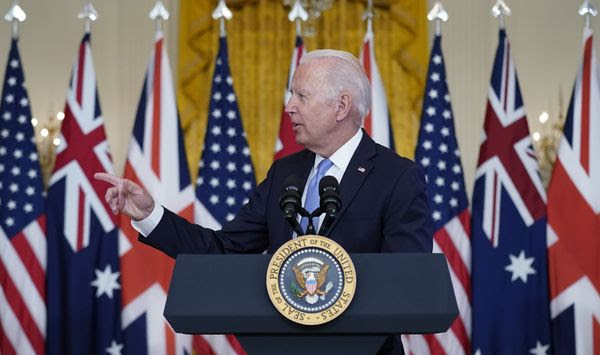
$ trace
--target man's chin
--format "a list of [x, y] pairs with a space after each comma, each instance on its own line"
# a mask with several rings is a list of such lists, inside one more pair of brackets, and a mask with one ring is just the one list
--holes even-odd
[[294, 131], [295, 135], [295, 139], [296, 143], [300, 145], [305, 146], [306, 141], [304, 135], [300, 132], [297, 130]]

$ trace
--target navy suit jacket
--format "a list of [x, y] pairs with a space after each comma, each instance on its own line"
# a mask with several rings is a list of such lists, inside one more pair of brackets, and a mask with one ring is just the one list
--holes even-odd
[[[346, 170], [340, 184], [342, 206], [335, 221], [329, 231], [328, 237], [334, 240], [351, 253], [405, 252], [431, 252], [433, 230], [428, 206], [423, 173], [417, 164], [376, 143], [365, 133]], [[271, 254], [292, 237], [292, 229], [287, 223], [279, 206], [279, 199], [286, 177], [296, 175], [305, 183], [314, 164], [315, 154], [307, 150], [297, 153], [274, 162], [263, 182], [258, 185], [248, 203], [242, 207], [237, 216], [218, 231], [211, 230], [188, 222], [166, 209], [157, 227], [146, 237], [140, 236], [140, 241], [156, 248], [175, 258], [177, 254], [204, 253], [261, 253], [265, 250]]]
[[[417, 164], [374, 142], [364, 131], [363, 136], [341, 180], [340, 187], [342, 205], [336, 220], [329, 230], [328, 237], [336, 241], [350, 253], [406, 252], [432, 252], [433, 231], [427, 199], [423, 172]], [[174, 258], [179, 254], [202, 253], [261, 253], [265, 250], [271, 254], [292, 237], [293, 231], [287, 223], [279, 206], [279, 199], [286, 177], [296, 175], [305, 183], [314, 164], [315, 154], [307, 150], [297, 153], [274, 162], [263, 182], [258, 185], [249, 201], [232, 221], [225, 224], [219, 232], [190, 223], [167, 209], [157, 227], [146, 237], [140, 236], [139, 240], [164, 252]], [[404, 354], [400, 336], [389, 336], [377, 355]]]

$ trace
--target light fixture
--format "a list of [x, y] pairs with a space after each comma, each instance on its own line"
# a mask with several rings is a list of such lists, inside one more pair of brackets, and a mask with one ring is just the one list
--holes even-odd
[[283, 4], [292, 8], [298, 1], [304, 9], [308, 14], [308, 19], [304, 22], [303, 27], [303, 35], [308, 36], [314, 36], [316, 33], [316, 22], [323, 12], [328, 9], [332, 7], [334, 0], [283, 0]]

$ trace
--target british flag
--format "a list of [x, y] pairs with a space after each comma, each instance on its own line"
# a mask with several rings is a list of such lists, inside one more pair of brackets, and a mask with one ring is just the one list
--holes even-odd
[[[183, 133], [180, 125], [169, 62], [165, 47], [164, 34], [157, 32], [140, 97], [125, 167], [124, 178], [132, 180], [149, 191], [157, 202], [191, 221], [193, 217], [194, 193], [189, 174], [184, 146]], [[123, 286], [123, 302], [122, 319], [125, 338], [125, 352], [133, 354], [176, 354], [191, 353], [192, 340], [189, 335], [176, 334], [164, 318], [163, 311], [173, 266], [173, 260], [165, 255], [137, 242], [138, 232], [133, 229], [129, 217], [121, 214], [121, 229], [123, 233], [121, 240], [120, 250]]]
[[42, 178], [31, 122], [31, 113], [17, 39], [13, 39], [8, 57], [0, 106], [0, 311], [0, 354], [44, 354], [46, 331], [46, 287], [45, 283], [46, 263], [46, 247], [44, 202]]
[[470, 298], [471, 293], [470, 270], [471, 266], [470, 225], [470, 216], [459, 149], [456, 137], [450, 97], [446, 79], [445, 65], [441, 45], [441, 36], [437, 35], [434, 39], [428, 70], [419, 136], [414, 160], [422, 166], [427, 177], [427, 186], [428, 202], [432, 209], [432, 221], [437, 229], [434, 235], [433, 252], [443, 252], [447, 259], [454, 290], [459, 310], [459, 316], [447, 332], [433, 335], [412, 335], [404, 339], [405, 347], [408, 352], [414, 354], [470, 354], [471, 312]]
[[[275, 160], [302, 150], [304, 147], [296, 143], [295, 136], [289, 115], [283, 109], [282, 111], [279, 134], [276, 141], [275, 154]], [[294, 50], [292, 56], [288, 76], [287, 86], [284, 95], [284, 107], [287, 103], [291, 96], [290, 88], [292, 79], [296, 68], [299, 64], [302, 57], [305, 53], [305, 49], [302, 37], [301, 36], [297, 36]]]
[[90, 41], [90, 34], [86, 33], [82, 39], [72, 72], [65, 108], [55, 166], [49, 184], [47, 209], [48, 245], [47, 292], [48, 318], [47, 349], [48, 354], [118, 353], [123, 347], [120, 330], [121, 287], [119, 282], [118, 235], [117, 220], [104, 200], [104, 195], [109, 185], [92, 177], [95, 172], [107, 172], [112, 173], [113, 169], [98, 99]]
[[394, 142], [385, 90], [375, 58], [374, 39], [374, 33], [369, 25], [364, 37], [359, 59], [371, 84], [371, 94], [372, 102], [371, 109], [364, 120], [363, 126], [366, 131], [376, 142], [389, 148], [395, 150]]
[[545, 192], [537, 168], [537, 160], [532, 145], [514, 63], [511, 57], [509, 42], [504, 29], [501, 29], [493, 68], [474, 188], [472, 210], [472, 272], [473, 310], [472, 339], [473, 349], [481, 354], [504, 353], [518, 354], [529, 353], [546, 353], [550, 345], [550, 331], [546, 251], [546, 225]]
[[576, 79], [558, 152], [548, 191], [548, 236], [550, 272], [552, 325], [555, 344], [554, 352], [558, 354], [600, 354], [600, 268], [598, 262], [600, 251], [600, 81], [593, 43], [593, 34], [590, 28], [586, 28], [583, 37], [583, 60]]

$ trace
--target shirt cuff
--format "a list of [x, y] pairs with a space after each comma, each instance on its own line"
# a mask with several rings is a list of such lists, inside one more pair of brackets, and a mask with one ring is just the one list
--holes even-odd
[[159, 204], [155, 204], [154, 208], [150, 215], [144, 219], [137, 221], [131, 220], [131, 226], [146, 238], [156, 227], [159, 223], [164, 213], [164, 207]]

